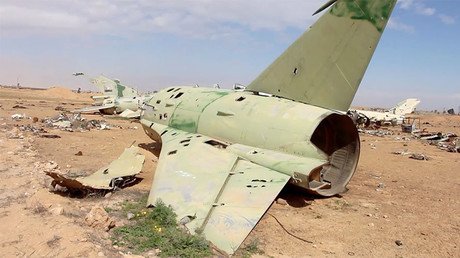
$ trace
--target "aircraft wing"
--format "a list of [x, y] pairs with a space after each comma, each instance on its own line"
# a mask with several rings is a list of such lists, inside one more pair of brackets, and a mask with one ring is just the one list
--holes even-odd
[[160, 125], [147, 123], [151, 126], [157, 126], [154, 131], [162, 133], [162, 149], [157, 166], [148, 202], [149, 205], [153, 205], [159, 200], [172, 207], [178, 216], [178, 220], [197, 216], [185, 225], [191, 234], [201, 233], [216, 246], [229, 254], [233, 254], [258, 222], [281, 190], [291, 177], [248, 161], [242, 158], [226, 149], [226, 144], [205, 136], [198, 134], [189, 133]]
[[99, 106], [95, 106], [87, 107], [80, 109], [72, 111], [72, 113], [94, 113], [102, 111], [102, 110], [114, 108], [116, 106], [113, 104], [109, 104], [107, 105]]

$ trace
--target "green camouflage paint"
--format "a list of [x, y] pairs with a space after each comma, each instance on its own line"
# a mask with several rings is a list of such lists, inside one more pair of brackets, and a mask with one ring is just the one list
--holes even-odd
[[179, 116], [174, 115], [171, 119], [169, 126], [173, 128], [181, 130], [192, 133], [195, 133], [197, 128], [197, 124], [196, 121], [190, 118], [182, 118]]
[[379, 1], [357, 0], [344, 0], [339, 2], [331, 8], [330, 13], [333, 15], [340, 17], [349, 17], [352, 19], [367, 20], [372, 23], [379, 32], [382, 32], [387, 21], [390, 15], [396, 0], [390, 1]]
[[117, 83], [118, 98], [119, 97], [123, 97], [123, 93], [126, 87], [121, 84]]

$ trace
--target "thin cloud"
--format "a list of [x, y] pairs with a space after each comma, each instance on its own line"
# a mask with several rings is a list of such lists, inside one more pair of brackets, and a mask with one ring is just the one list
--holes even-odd
[[[411, 0], [399, 0], [399, 7], [404, 10], [413, 12], [419, 15], [426, 16], [430, 16], [438, 18], [443, 24], [448, 25], [452, 25], [456, 23], [456, 19], [454, 17], [441, 13], [435, 16], [437, 12], [435, 8], [427, 6], [422, 0], [417, 1]], [[394, 21], [391, 27], [398, 30], [405, 31], [414, 31], [414, 27], [409, 25], [401, 24], [395, 21]]]
[[441, 22], [447, 25], [451, 25], [456, 23], [456, 22], [455, 18], [444, 14], [439, 14], [438, 18], [439, 17], [441, 21]]
[[417, 3], [415, 7], [415, 9], [416, 13], [427, 16], [431, 16], [435, 14], [436, 10], [435, 8], [427, 7], [424, 5], [420, 3]]
[[400, 4], [400, 8], [406, 10], [412, 10], [416, 13], [420, 15], [431, 16], [435, 14], [436, 13], [436, 9], [431, 7], [426, 6], [422, 1], [406, 0], [400, 0], [398, 3]]
[[390, 21], [389, 19], [387, 27], [394, 30], [401, 31], [411, 33], [415, 32], [415, 28], [413, 26], [403, 23], [399, 21], [395, 18], [390, 18]]
[[413, 0], [399, 0], [398, 3], [400, 4], [400, 8], [403, 9], [408, 10], [411, 6], [413, 4]]
[[116, 0], [85, 1], [71, 0], [45, 0], [41, 1], [25, 0], [3, 0], [0, 4], [0, 28], [4, 35], [15, 34], [25, 35], [46, 33], [51, 34], [102, 34], [122, 36], [128, 36], [134, 33], [168, 33], [181, 36], [202, 38], [203, 37], [218, 38], [238, 34], [241, 30], [258, 31], [262, 30], [275, 31], [283, 31], [289, 28], [301, 29], [315, 20], [311, 15], [323, 2], [322, 0], [309, 1], [297, 0], [286, 1], [268, 0], [247, 0], [218, 1], [210, 0], [178, 1], [159, 0], [155, 1], [141, 0], [134, 1]]

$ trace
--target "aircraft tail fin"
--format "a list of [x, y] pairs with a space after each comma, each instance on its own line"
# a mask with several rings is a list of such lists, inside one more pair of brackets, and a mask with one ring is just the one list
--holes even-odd
[[118, 81], [116, 82], [117, 86], [116, 88], [117, 90], [117, 97], [134, 97], [139, 95], [137, 90], [133, 88], [122, 84]]
[[91, 83], [95, 85], [99, 90], [99, 92], [103, 93], [105, 96], [118, 97], [133, 97], [138, 96], [138, 91], [135, 89], [125, 85], [121, 84], [119, 80], [115, 79], [111, 79], [102, 75], [99, 76], [91, 79]]
[[397, 0], [338, 0], [329, 2], [323, 9], [330, 5], [334, 4], [313, 26], [298, 39], [247, 87], [246, 90], [266, 93], [300, 102], [332, 109], [346, 111], [349, 107], [357, 90]]
[[91, 80], [90, 81], [98, 90], [101, 93], [105, 96], [111, 96], [115, 97], [116, 95], [116, 82], [102, 75], [99, 76], [94, 78], [89, 79]]
[[403, 115], [412, 113], [420, 102], [420, 100], [413, 98], [409, 98], [397, 104], [396, 106], [389, 110], [390, 112], [396, 115]]

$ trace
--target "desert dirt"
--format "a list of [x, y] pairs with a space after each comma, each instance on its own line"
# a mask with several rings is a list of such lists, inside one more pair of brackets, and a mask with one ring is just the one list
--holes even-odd
[[[114, 118], [110, 116], [84, 115], [87, 119], [104, 120], [112, 126], [110, 130], [92, 130], [85, 132], [70, 132], [47, 128], [48, 134], [56, 134], [62, 138], [42, 138], [30, 132], [18, 130], [17, 126], [30, 124], [39, 127], [45, 127], [39, 120], [60, 114], [55, 108], [59, 106], [71, 110], [90, 105], [92, 101], [87, 94], [75, 94], [64, 88], [56, 88], [43, 91], [5, 88], [0, 88], [0, 252], [3, 257], [24, 256], [45, 257], [122, 257], [127, 251], [111, 244], [110, 232], [88, 226], [84, 219], [93, 207], [100, 206], [107, 210], [119, 208], [123, 200], [133, 201], [149, 192], [154, 175], [159, 149], [143, 131], [139, 123]], [[346, 193], [332, 198], [318, 198], [289, 186], [284, 189], [242, 245], [256, 243], [263, 252], [262, 256], [285, 257], [316, 257], [320, 256], [341, 257], [460, 257], [460, 153], [450, 153], [401, 133], [399, 127], [391, 127], [394, 134], [383, 137], [361, 134], [361, 153], [358, 167]], [[139, 183], [108, 195], [77, 198], [49, 191], [50, 178], [43, 173], [50, 166], [59, 168], [63, 172], [91, 173], [108, 164], [119, 156], [125, 148], [130, 146], [134, 141], [146, 158], [143, 170], [138, 176], [142, 179]], [[450, 132], [460, 135], [460, 116], [438, 115], [421, 115], [422, 127], [433, 132]], [[430, 159], [426, 161], [410, 159], [406, 156], [391, 153], [402, 150], [426, 154]], [[33, 119], [12, 120], [12, 114], [24, 114], [28, 117], [37, 117], [39, 121], [34, 123]], [[125, 223], [123, 219], [117, 218], [116, 225]], [[16, 104], [25, 108], [13, 108]], [[82, 156], [74, 155], [81, 150]]]

